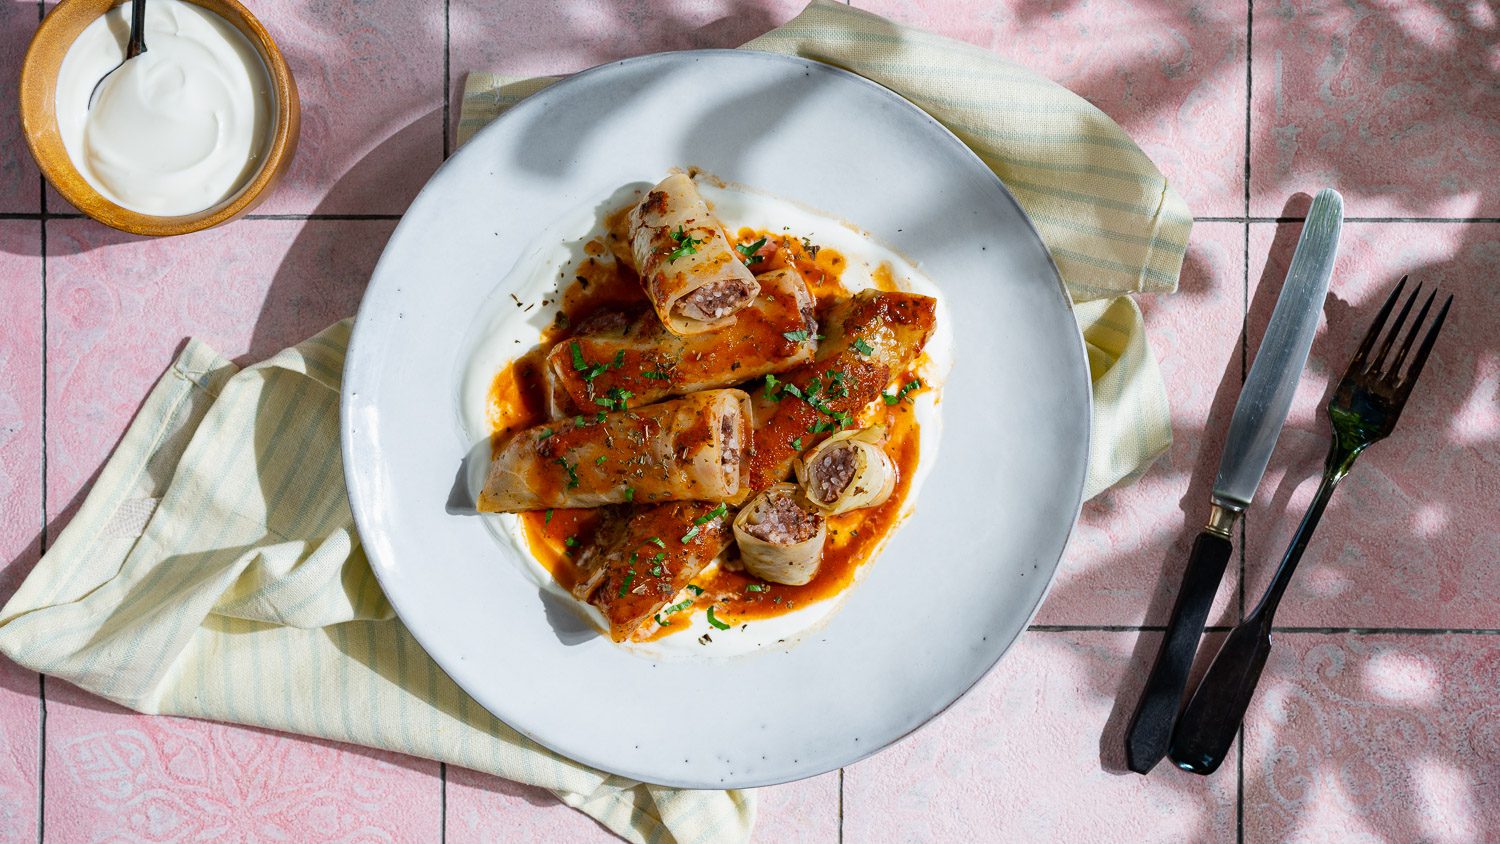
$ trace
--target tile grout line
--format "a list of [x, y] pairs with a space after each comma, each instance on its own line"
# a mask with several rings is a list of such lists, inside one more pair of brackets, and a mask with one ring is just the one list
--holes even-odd
[[[1352, 626], [1289, 626], [1272, 626], [1272, 632], [1280, 634], [1412, 636], [1462, 635], [1469, 636], [1500, 636], [1500, 628], [1443, 628]], [[1036, 624], [1028, 627], [1026, 632], [1041, 633], [1107, 632], [1116, 633], [1164, 632], [1166, 628], [1162, 625], [1082, 625]], [[1234, 629], [1228, 625], [1205, 625], [1205, 632], [1227, 633]]]
[[[41, 370], [41, 420], [40, 424], [41, 450], [40, 470], [41, 474], [41, 528], [38, 545], [39, 557], [45, 554], [50, 541], [47, 518], [48, 504], [47, 450], [48, 424], [47, 412], [48, 404], [48, 334], [47, 311], [48, 295], [47, 272], [47, 219], [45, 205], [45, 180], [38, 175], [40, 216], [38, 222], [41, 294], [40, 308], [41, 328], [39, 363]], [[45, 799], [47, 730], [46, 675], [38, 671], [38, 702], [39, 708], [38, 741], [37, 796], [38, 803], [37, 830], [38, 844], [45, 842]]]
[[[38, 172], [38, 207], [39, 258], [41, 278], [41, 346], [39, 359], [41, 370], [41, 420], [40, 424], [41, 448], [41, 528], [38, 547], [39, 557], [45, 554], [49, 543], [47, 514], [48, 504], [47, 452], [48, 363], [47, 356], [48, 336], [47, 313], [47, 210], [45, 177]], [[38, 696], [39, 716], [38, 727], [37, 816], [36, 827], [38, 844], [45, 843], [45, 801], [47, 728], [46, 675], [38, 671]], [[38, 0], [37, 7], [39, 25], [46, 17], [46, 0]]]
[[[1253, 93], [1253, 0], [1246, 0], [1246, 62], [1244, 192], [1243, 254], [1241, 355], [1241, 389], [1247, 379], [1249, 364], [1248, 333], [1249, 329], [1249, 285], [1251, 208]], [[1242, 719], [1238, 737], [1236, 796], [1236, 844], [1244, 844], [1244, 728]], [[1243, 622], [1245, 616], [1246, 582], [1246, 565], [1247, 515], [1239, 523], [1240, 541], [1237, 551], [1239, 568], [1238, 589], [1239, 620]]]
[[451, 38], [450, 15], [450, 0], [444, 0], [443, 6], [444, 22], [444, 48], [442, 101], [443, 105], [442, 138], [442, 160], [446, 160], [450, 154], [449, 129], [451, 118], [450, 110], [451, 106]]

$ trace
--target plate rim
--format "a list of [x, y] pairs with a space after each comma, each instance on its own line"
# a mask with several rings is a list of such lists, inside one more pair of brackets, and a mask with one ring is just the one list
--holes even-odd
[[1046, 583], [1015, 633], [966, 687], [910, 729], [879, 743], [873, 742], [829, 768], [808, 773], [796, 772], [733, 781], [647, 776], [571, 750], [563, 750], [498, 713], [461, 683], [416, 628], [405, 624], [401, 599], [390, 591], [381, 554], [360, 538], [371, 571], [404, 628], [455, 686], [488, 713], [526, 738], [570, 761], [610, 774], [665, 787], [715, 790], [765, 787], [811, 778], [859, 762], [889, 748], [931, 724], [974, 690], [1012, 649], [1031, 625], [1054, 584], [1057, 570], [1076, 537], [1092, 451], [1094, 399], [1086, 343], [1077, 319], [1074, 303], [1047, 244], [1028, 213], [1000, 177], [946, 125], [906, 97], [880, 83], [836, 65], [801, 56], [739, 48], [708, 48], [657, 52], [610, 61], [565, 76], [521, 100], [473, 133], [466, 143], [440, 164], [404, 209], [368, 278], [351, 330], [340, 387], [339, 432], [345, 487], [357, 535], [364, 531], [363, 494], [354, 478], [353, 398], [363, 372], [358, 351], [372, 321], [366, 318], [374, 283], [389, 258], [391, 245], [407, 224], [410, 212], [441, 174], [478, 148], [472, 142], [509, 119], [517, 120], [530, 111], [547, 107], [549, 101], [596, 75], [604, 75], [619, 67], [719, 56], [784, 63], [805, 68], [809, 65], [865, 86], [890, 99], [935, 130], [940, 141], [951, 145], [991, 179], [1020, 217], [1044, 257], [1053, 283], [1049, 285], [1058, 296], [1075, 326], [1073, 370], [1090, 424], [1083, 425], [1082, 459], [1077, 477], [1069, 526], [1056, 558], [1048, 561]]

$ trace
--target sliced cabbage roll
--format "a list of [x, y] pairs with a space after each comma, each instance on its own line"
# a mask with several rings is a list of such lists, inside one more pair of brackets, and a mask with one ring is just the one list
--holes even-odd
[[723, 503], [677, 502], [653, 506], [613, 509], [591, 543], [580, 553], [578, 564], [584, 575], [573, 595], [596, 606], [609, 622], [611, 639], [624, 642], [649, 623], [698, 574], [727, 547], [731, 536], [729, 510]]
[[785, 268], [760, 277], [760, 292], [752, 304], [739, 312], [733, 323], [710, 333], [680, 336], [667, 331], [653, 312], [595, 314], [579, 326], [576, 336], [553, 347], [546, 359], [547, 382], [555, 389], [564, 391], [578, 408], [592, 408], [597, 397], [609, 395], [612, 390], [631, 391], [633, 404], [648, 404], [665, 397], [736, 384], [771, 373], [781, 373], [812, 360], [817, 348], [817, 325], [812, 297], [796, 268]]
[[[750, 432], [750, 398], [740, 390], [713, 390], [645, 407], [578, 416], [523, 430], [512, 437], [492, 460], [477, 509], [489, 512], [513, 512], [549, 508], [585, 508], [617, 503], [698, 500], [718, 501], [737, 497], [743, 486]], [[628, 399], [618, 393], [611, 401], [623, 406]]]
[[851, 427], [867, 405], [878, 398], [887, 385], [920, 354], [935, 327], [935, 299], [917, 294], [867, 289], [833, 307], [825, 321], [828, 337], [820, 343], [817, 359], [778, 378], [777, 383], [756, 392], [756, 426], [748, 489], [753, 492], [787, 478], [798, 455], [839, 431]]
[[675, 173], [651, 189], [629, 215], [629, 237], [632, 255], [647, 296], [665, 327], [675, 334], [700, 334], [725, 324], [757, 297], [759, 284], [731, 246], [720, 222], [712, 215], [690, 177]]
[[756, 496], [740, 510], [733, 522], [733, 532], [745, 570], [762, 579], [786, 585], [803, 585], [812, 580], [818, 569], [827, 535], [826, 521], [822, 513], [805, 502], [798, 487], [788, 482], [772, 486]]
[[893, 492], [897, 479], [897, 467], [881, 446], [887, 436], [883, 425], [870, 428], [842, 431], [829, 437], [796, 462], [796, 475], [807, 501], [831, 515], [876, 506], [885, 502]]

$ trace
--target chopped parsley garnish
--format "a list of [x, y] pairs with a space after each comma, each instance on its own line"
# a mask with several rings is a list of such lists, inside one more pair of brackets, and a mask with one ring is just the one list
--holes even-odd
[[685, 232], [681, 225], [677, 230], [670, 235], [673, 240], [679, 244], [678, 248], [671, 252], [668, 257], [669, 263], [674, 263], [678, 258], [697, 253], [697, 245], [703, 243], [703, 239], [698, 239]]
[[700, 587], [695, 584], [688, 584], [686, 588], [695, 596], [704, 594], [704, 590]]
[[628, 406], [628, 400], [634, 396], [633, 392], [616, 387], [611, 387], [606, 397], [596, 397], [593, 402], [608, 409], [625, 410]]
[[789, 445], [795, 450], [800, 451], [803, 449], [801, 436], [790, 440]]
[[890, 406], [898, 404], [901, 400], [906, 398], [910, 392], [920, 388], [922, 385], [920, 379], [914, 379], [901, 387], [896, 394], [882, 393], [882, 397], [886, 405]]
[[806, 342], [812, 335], [806, 329], [796, 331], [784, 332], [782, 336], [788, 340], [794, 342]]
[[707, 619], [712, 626], [723, 631], [729, 629], [731, 625], [723, 623], [716, 618], [714, 610], [714, 606], [711, 605], [707, 611]]
[[747, 592], [757, 593], [769, 591], [769, 587], [761, 584], [751, 584], [746, 587]]
[[606, 461], [607, 457], [605, 455], [601, 455], [596, 458], [595, 463], [596, 466], [602, 465]]
[[625, 492], [625, 501], [629, 502], [633, 501], [635, 495], [635, 491], [633, 487], [626, 487]]
[[777, 387], [782, 383], [773, 373], [766, 376], [765, 392], [765, 396], [779, 401], [781, 397], [776, 394]]
[[544, 518], [544, 524], [549, 524], [552, 519], [553, 514], [554, 510], [550, 508], [546, 510]]
[[627, 572], [627, 574], [625, 578], [618, 590], [617, 597], [622, 598], [624, 597], [635, 575], [635, 571], [632, 569]]
[[601, 411], [596, 414], [594, 421], [596, 423], [601, 423], [605, 421], [606, 415], [604, 411]]
[[747, 265], [752, 265], [764, 259], [762, 256], [756, 254], [767, 242], [767, 237], [762, 237], [756, 242], [749, 244], [742, 244], [735, 247], [736, 251], [742, 255]]
[[833, 430], [833, 423], [827, 420], [821, 420], [808, 429], [808, 433], [813, 434], [823, 433]]
[[578, 415], [574, 417], [574, 421], [575, 427], [583, 427], [588, 424], [586, 419], [582, 415]]
[[651, 380], [669, 381], [671, 377], [669, 373], [662, 371], [645, 371], [641, 373], [641, 377]]
[[584, 381], [591, 382], [608, 369], [617, 368], [623, 364], [624, 351], [620, 350], [610, 364], [589, 364], [584, 357], [580, 346], [577, 341], [572, 341], [570, 345], [572, 360], [572, 366], [575, 371], [579, 372]]
[[667, 607], [662, 611], [669, 615], [680, 612], [692, 606], [693, 600], [689, 598], [678, 603]]
[[790, 383], [783, 383], [782, 392], [798, 398], [804, 398], [804, 392], [795, 385]]
[[697, 536], [700, 532], [700, 528], [698, 525], [694, 525], [690, 530], [681, 537], [680, 541], [685, 544]]
[[873, 348], [861, 338], [856, 338], [851, 345], [851, 349], [866, 357], [873, 353]]
[[650, 572], [652, 576], [660, 577], [663, 573], [663, 569], [661, 565], [658, 564], [651, 567]]
[[664, 548], [665, 544], [663, 540], [659, 537], [652, 537], [647, 540], [647, 542], [657, 545], [659, 547]]
[[569, 477], [567, 489], [571, 489], [576, 488], [579, 484], [579, 479], [574, 465], [569, 463], [565, 458], [559, 457], [554, 462], [563, 467], [566, 471]]
[[714, 520], [723, 516], [727, 513], [727, 505], [722, 502], [706, 514], [694, 520], [694, 525], [704, 525]]
[[654, 565], [659, 563], [665, 560], [666, 556], [665, 552], [659, 552], [651, 558], [649, 562]]
[[667, 626], [671, 626], [671, 621], [662, 617], [661, 613], [656, 613], [655, 619], [659, 626], [665, 627]]
[[564, 541], [564, 545], [569, 548], [574, 548], [577, 544], [577, 538], [573, 536], [568, 536]]
[[554, 435], [553, 429], [549, 428], [544, 428], [542, 432], [538, 438], [539, 441], [544, 440]]

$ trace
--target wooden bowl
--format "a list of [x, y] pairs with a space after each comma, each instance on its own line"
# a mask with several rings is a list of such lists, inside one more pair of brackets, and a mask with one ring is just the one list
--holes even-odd
[[257, 205], [286, 170], [294, 155], [300, 127], [300, 107], [295, 81], [281, 53], [261, 23], [236, 0], [187, 0], [218, 15], [238, 29], [257, 50], [270, 76], [275, 99], [272, 133], [259, 170], [236, 194], [208, 209], [181, 216], [157, 216], [126, 209], [100, 194], [78, 171], [65, 148], [56, 117], [56, 88], [59, 71], [67, 51], [86, 26], [125, 0], [62, 0], [39, 24], [26, 54], [20, 78], [20, 116], [26, 141], [43, 175], [53, 187], [82, 212], [104, 224], [132, 234], [155, 236], [177, 235], [209, 228], [239, 217]]

